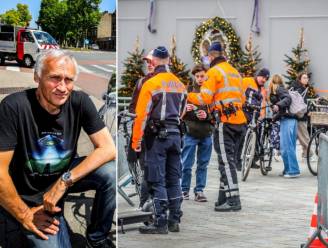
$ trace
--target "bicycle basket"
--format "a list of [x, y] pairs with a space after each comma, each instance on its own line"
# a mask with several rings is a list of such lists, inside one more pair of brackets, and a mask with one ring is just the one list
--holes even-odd
[[312, 126], [313, 125], [318, 125], [323, 126], [321, 125], [328, 126], [328, 112], [310, 112], [309, 114]]

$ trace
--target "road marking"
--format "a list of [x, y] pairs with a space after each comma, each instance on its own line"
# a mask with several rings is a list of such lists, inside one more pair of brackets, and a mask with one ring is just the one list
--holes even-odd
[[7, 65], [6, 70], [13, 71], [20, 72], [20, 68], [18, 67], [8, 67]]
[[79, 70], [82, 72], [88, 73], [91, 74], [95, 74], [95, 73], [91, 71], [80, 65], [78, 65]]
[[92, 65], [92, 66], [104, 71], [112, 73], [113, 71], [114, 70], [107, 69], [101, 66], [97, 65]]
[[109, 64], [105, 64], [110, 67], [116, 68], [116, 65]]

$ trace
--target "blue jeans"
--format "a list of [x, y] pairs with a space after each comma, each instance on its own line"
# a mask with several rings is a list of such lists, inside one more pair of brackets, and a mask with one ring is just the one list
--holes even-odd
[[197, 159], [196, 180], [196, 185], [193, 192], [202, 192], [206, 186], [207, 176], [207, 167], [209, 163], [211, 157], [212, 147], [212, 137], [210, 136], [202, 139], [198, 139], [186, 134], [184, 137], [184, 146], [182, 152], [182, 180], [181, 187], [183, 192], [189, 192], [190, 188], [192, 172], [192, 167], [195, 161], [196, 146], [197, 148]]
[[[96, 193], [92, 208], [90, 224], [87, 229], [87, 238], [91, 241], [96, 242], [100, 242], [106, 239], [111, 228], [112, 223], [116, 206], [116, 168], [115, 161], [110, 161], [77, 182], [69, 189], [67, 193], [76, 193], [91, 190], [96, 190]], [[67, 225], [64, 217], [64, 213], [62, 212], [56, 216], [60, 223], [59, 230], [56, 235], [45, 234], [50, 238], [47, 241], [40, 238], [33, 233], [23, 230], [26, 238], [27, 238], [27, 246], [35, 248], [71, 248], [70, 238]], [[85, 157], [74, 159], [71, 168], [72, 168], [78, 165]], [[65, 196], [57, 205], [63, 208], [62, 206], [65, 200]], [[11, 218], [11, 221], [16, 222], [17, 226], [19, 224], [15, 219]], [[8, 247], [12, 247], [9, 243]]]
[[296, 150], [297, 128], [297, 120], [292, 118], [285, 118], [280, 120], [280, 146], [281, 156], [283, 160], [284, 166], [284, 174], [294, 175], [300, 173], [300, 171], [296, 155]]

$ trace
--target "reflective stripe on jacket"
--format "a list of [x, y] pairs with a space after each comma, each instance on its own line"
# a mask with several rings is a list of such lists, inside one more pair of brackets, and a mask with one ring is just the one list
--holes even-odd
[[161, 72], [146, 81], [142, 87], [138, 100], [136, 108], [136, 117], [133, 128], [132, 145], [133, 149], [137, 148], [140, 141], [143, 135], [146, 124], [149, 119], [153, 120], [164, 121], [171, 124], [180, 125], [180, 118], [185, 109], [186, 104], [187, 92], [185, 87], [175, 75], [169, 72]]
[[233, 124], [241, 124], [246, 122], [245, 116], [242, 110], [242, 106], [245, 100], [245, 98], [242, 86], [242, 79], [240, 75], [236, 69], [226, 62], [222, 62], [215, 65], [208, 70], [207, 74], [208, 78], [202, 85], [200, 93], [188, 93], [188, 101], [200, 105], [208, 104], [211, 106], [211, 110], [217, 110], [222, 111], [222, 107], [221, 102], [224, 106], [228, 106], [231, 103], [238, 108], [236, 114], [229, 115], [228, 119], [226, 115], [221, 115], [221, 121]]

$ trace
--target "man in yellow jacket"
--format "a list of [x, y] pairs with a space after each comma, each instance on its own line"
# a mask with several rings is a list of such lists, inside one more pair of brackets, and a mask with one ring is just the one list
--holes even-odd
[[215, 211], [223, 212], [230, 211], [237, 211], [241, 209], [241, 206], [236, 169], [236, 165], [242, 146], [240, 139], [244, 136], [246, 129], [246, 119], [242, 109], [245, 99], [242, 86], [242, 78], [236, 69], [228, 63], [222, 54], [222, 47], [220, 43], [214, 42], [209, 49], [210, 68], [207, 73], [208, 79], [202, 85], [200, 93], [188, 93], [188, 101], [195, 104], [202, 105], [206, 104], [210, 105], [217, 125], [214, 134], [214, 148], [218, 154], [219, 170], [221, 175], [220, 182], [220, 186], [218, 200], [215, 204]]

